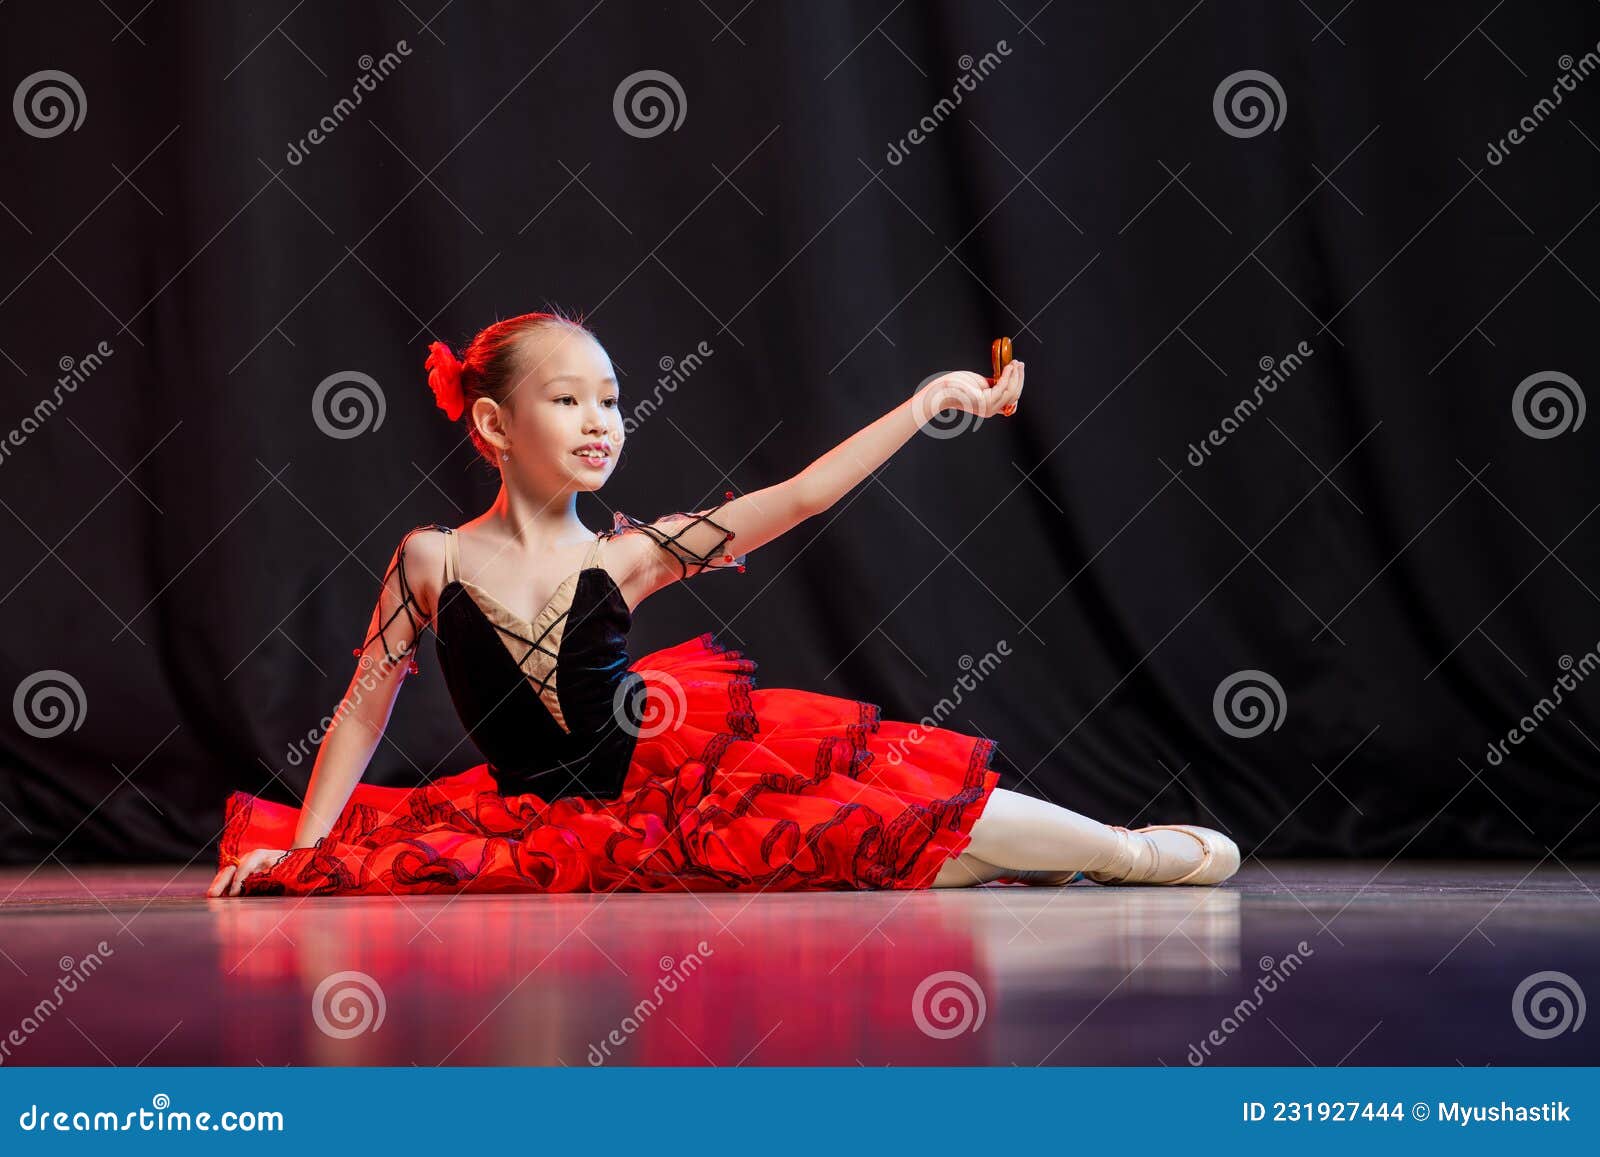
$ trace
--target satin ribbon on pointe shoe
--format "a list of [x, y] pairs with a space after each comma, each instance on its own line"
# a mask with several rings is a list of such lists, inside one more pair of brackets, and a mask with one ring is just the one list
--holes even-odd
[[[1121, 836], [1122, 845], [1112, 865], [1105, 869], [1084, 873], [1094, 882], [1104, 884], [1151, 884], [1170, 885], [1219, 883], [1231, 877], [1237, 870], [1240, 860], [1238, 845], [1223, 833], [1196, 825], [1178, 824], [1156, 824], [1131, 831], [1120, 825], [1111, 825]], [[1134, 838], [1156, 830], [1180, 831], [1199, 842], [1203, 851], [1200, 861], [1195, 867], [1170, 880], [1157, 879], [1161, 866], [1160, 850], [1153, 840]]]

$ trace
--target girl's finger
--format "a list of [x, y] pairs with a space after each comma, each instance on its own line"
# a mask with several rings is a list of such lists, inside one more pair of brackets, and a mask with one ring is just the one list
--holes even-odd
[[250, 857], [248, 855], [240, 864], [235, 874], [232, 886], [229, 895], [238, 896], [242, 894], [242, 888], [245, 878], [254, 872], [255, 868]]
[[1022, 389], [1024, 369], [1021, 362], [1013, 362], [1011, 366], [1016, 367], [1016, 371], [1010, 378], [999, 402], [999, 411], [1008, 416], [1015, 412], [1016, 404]]
[[207, 890], [206, 895], [210, 897], [219, 897], [223, 895], [234, 872], [234, 867], [230, 865], [220, 870]]

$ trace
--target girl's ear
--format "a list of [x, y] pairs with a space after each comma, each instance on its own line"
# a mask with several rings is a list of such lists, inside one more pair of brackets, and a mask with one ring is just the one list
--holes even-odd
[[509, 448], [510, 442], [504, 430], [504, 417], [501, 406], [491, 398], [480, 396], [474, 400], [470, 412], [470, 420], [481, 437], [496, 450], [502, 451]]

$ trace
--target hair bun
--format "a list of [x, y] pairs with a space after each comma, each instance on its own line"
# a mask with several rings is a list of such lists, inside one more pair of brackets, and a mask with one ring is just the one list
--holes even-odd
[[435, 341], [430, 345], [425, 367], [428, 371], [428, 382], [434, 394], [438, 406], [444, 411], [451, 421], [456, 421], [461, 417], [464, 407], [464, 398], [461, 380], [462, 366], [446, 343]]

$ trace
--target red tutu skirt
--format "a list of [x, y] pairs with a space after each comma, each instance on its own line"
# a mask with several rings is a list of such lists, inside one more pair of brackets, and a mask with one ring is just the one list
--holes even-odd
[[[616, 800], [499, 793], [485, 763], [412, 789], [359, 784], [330, 832], [313, 847], [290, 851], [276, 866], [246, 878], [243, 893], [273, 895], [368, 895], [465, 892], [700, 891], [926, 888], [946, 861], [962, 851], [1000, 776], [989, 768], [995, 742], [940, 728], [883, 720], [874, 704], [801, 690], [755, 688], [755, 663], [707, 634], [643, 656], [629, 666], [645, 680], [648, 704], [662, 706], [667, 725], [654, 726], [648, 713], [622, 790]], [[254, 848], [289, 848], [300, 809], [236, 791], [228, 800], [219, 866], [232, 865]]]

